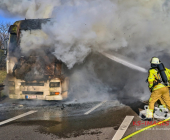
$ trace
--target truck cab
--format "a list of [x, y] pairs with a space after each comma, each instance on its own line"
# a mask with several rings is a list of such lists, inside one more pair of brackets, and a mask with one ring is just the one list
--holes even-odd
[[10, 98], [15, 99], [25, 99], [48, 100], [61, 100], [66, 99], [68, 95], [69, 79], [66, 75], [67, 68], [66, 65], [59, 60], [51, 53], [46, 50], [42, 50], [44, 55], [40, 55], [34, 50], [28, 55], [22, 54], [21, 48], [20, 44], [21, 44], [22, 31], [28, 31], [30, 35], [34, 32], [41, 32], [41, 25], [49, 21], [51, 19], [29, 19], [27, 20], [16, 21], [13, 25], [10, 26], [9, 31], [9, 40], [6, 42], [7, 52], [6, 68], [7, 72], [7, 85], [6, 83], [8, 93]]

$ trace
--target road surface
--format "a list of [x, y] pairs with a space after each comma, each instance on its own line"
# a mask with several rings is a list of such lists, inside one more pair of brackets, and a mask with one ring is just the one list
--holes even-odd
[[[124, 137], [144, 127], [148, 126], [148, 124], [140, 120], [138, 116], [138, 109], [143, 107], [144, 104], [137, 102], [130, 104], [123, 104], [117, 100], [105, 101], [82, 103], [63, 101], [58, 102], [34, 101], [30, 101], [6, 99], [0, 102], [0, 140], [112, 140], [119, 128], [122, 123], [127, 116], [134, 116], [133, 120], [128, 122], [131, 123], [127, 128], [123, 136]], [[147, 130], [128, 139], [130, 140], [166, 140], [170, 139], [169, 133], [170, 129], [169, 125], [168, 125], [154, 127], [154, 130]], [[138, 120], [141, 124], [137, 126]], [[128, 100], [125, 101], [128, 102]]]

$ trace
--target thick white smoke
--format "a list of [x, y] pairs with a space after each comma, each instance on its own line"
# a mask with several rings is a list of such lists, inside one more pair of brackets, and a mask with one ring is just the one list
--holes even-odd
[[51, 22], [47, 24], [42, 26], [43, 31], [49, 36], [51, 40], [51, 44], [54, 46], [55, 50], [54, 55], [55, 53], [56, 57], [66, 63], [69, 68], [72, 68], [74, 64], [78, 62], [82, 62], [86, 56], [90, 53], [92, 49], [101, 49], [114, 48], [112, 49], [118, 48], [121, 46], [126, 46], [127, 44], [120, 31], [117, 35], [118, 38], [113, 46], [113, 39], [116, 37], [114, 33], [116, 30], [117, 25], [114, 25], [113, 21], [115, 20], [114, 14], [116, 9], [115, 4], [109, 1], [93, 1], [89, 2], [83, 1], [85, 2], [75, 2], [75, 5], [71, 6], [65, 5], [61, 6], [53, 12], [53, 16], [55, 19], [51, 21]]
[[[149, 58], [157, 52], [167, 49], [170, 44], [170, 38], [169, 34], [170, 26], [167, 26], [170, 24], [169, 13], [169, 2], [166, 0], [141, 0], [137, 1], [133, 0], [126, 1], [122, 0], [104, 0], [95, 0], [91, 1], [87, 0], [79, 1], [80, 0], [66, 1], [68, 0], [63, 1], [57, 0], [59, 1], [50, 0], [50, 2], [37, 0], [30, 0], [32, 1], [25, 0], [18, 2], [12, 6], [9, 0], [5, 0], [0, 3], [2, 8], [7, 10], [15, 14], [23, 15], [27, 18], [42, 18], [46, 17], [53, 18], [50, 22], [42, 26], [43, 32], [42, 39], [46, 33], [47, 38], [41, 40], [38, 46], [44, 45], [53, 47], [56, 49], [53, 53], [59, 59], [66, 63], [69, 68], [73, 67], [75, 63], [82, 62], [91, 51], [98, 50], [102, 51], [109, 50], [118, 50], [123, 47], [127, 47], [126, 54], [135, 53], [138, 57], [134, 58], [139, 61], [144, 60], [149, 60]], [[32, 47], [37, 49], [37, 42], [34, 41], [33, 36], [31, 38], [27, 38], [27, 33], [23, 33], [23, 37], [21, 42], [25, 42], [25, 39], [30, 42], [23, 46], [21, 45], [23, 52], [27, 53], [27, 48]], [[140, 54], [147, 52], [148, 48], [152, 48], [152, 52], [148, 55], [144, 57]], [[15, 8], [20, 7], [22, 8]]]
[[[44, 32], [42, 35], [43, 38], [38, 46], [36, 40], [37, 38], [37, 34], [32, 34], [30, 38], [28, 38], [28, 34], [24, 30], [22, 33], [21, 43], [25, 45], [21, 45], [23, 52], [27, 53], [27, 48], [37, 48], [39, 46], [52, 46], [56, 49], [53, 53], [56, 57], [66, 63], [69, 68], [72, 68], [75, 63], [82, 62], [87, 55], [93, 50], [106, 50], [111, 48], [113, 49], [117, 49], [122, 46], [124, 47], [127, 46], [127, 43], [123, 36], [123, 33], [119, 31], [118, 35], [113, 33], [118, 31], [116, 30], [121, 28], [119, 24], [115, 23], [116, 19], [115, 13], [117, 9], [115, 3], [108, 1], [81, 1], [83, 2], [76, 1], [64, 4], [57, 7], [53, 12], [51, 17], [53, 18], [50, 22], [42, 26]], [[48, 38], [44, 38], [44, 33], [47, 34]]]
[[61, 5], [61, 1], [59, 0], [47, 0], [49, 1], [43, 0], [0, 0], [0, 8], [9, 12], [12, 14], [14, 14], [22, 16], [29, 19], [38, 18], [49, 18], [51, 16], [52, 12], [53, 11], [55, 6]]
[[28, 55], [30, 51], [33, 51], [42, 47], [43, 46], [45, 45], [41, 44], [44, 42], [45, 44], [45, 41], [47, 46], [47, 42], [48, 36], [41, 30], [32, 30], [31, 32], [29, 31], [22, 31], [21, 34], [21, 39], [22, 37], [20, 45], [22, 49], [23, 52], [24, 50], [24, 53], [28, 53]]

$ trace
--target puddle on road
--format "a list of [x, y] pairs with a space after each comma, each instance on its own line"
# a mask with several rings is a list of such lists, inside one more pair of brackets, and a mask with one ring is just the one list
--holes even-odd
[[[109, 127], [113, 127], [113, 129], [117, 129], [117, 127], [119, 127], [126, 115], [134, 115], [134, 112], [128, 107], [119, 107], [113, 106], [117, 104], [112, 101], [113, 102], [108, 102], [100, 107], [100, 109], [96, 109], [95, 111], [88, 115], [84, 115], [84, 113], [99, 103], [97, 102], [92, 103], [74, 104], [65, 104], [64, 107], [60, 104], [53, 104], [49, 106], [45, 106], [38, 108], [37, 106], [38, 112], [36, 113], [7, 124], [5, 125], [12, 125], [10, 124], [25, 126], [31, 126], [35, 125], [37, 129], [33, 131], [48, 134], [53, 134], [60, 138], [64, 138], [75, 137], [82, 135], [88, 134], [92, 135], [94, 134], [98, 134], [102, 133], [97, 129], [102, 128]], [[22, 113], [18, 111], [16, 115], [12, 114], [14, 116], [18, 115], [18, 113], [22, 114]], [[25, 108], [29, 109], [25, 106], [23, 110], [26, 111]], [[4, 113], [5, 109], [1, 109]], [[16, 110], [11, 110], [12, 112]]]
[[25, 126], [35, 125], [40, 126], [45, 128], [48, 127], [52, 127], [57, 125], [61, 123], [60, 122], [54, 121], [47, 120], [49, 121], [45, 120], [41, 120], [39, 121], [35, 120], [33, 121], [29, 121], [19, 122], [18, 121], [16, 125], [20, 125]]
[[[111, 127], [118, 126], [120, 125], [126, 115], [134, 115], [134, 112], [129, 108], [128, 107], [122, 110], [116, 110], [116, 106], [115, 109], [111, 108], [106, 110], [101, 110], [93, 114], [88, 115], [74, 116], [70, 116], [59, 118], [61, 119], [57, 118], [52, 120], [50, 120], [50, 117], [48, 117], [49, 120], [33, 120], [18, 122], [13, 123], [13, 124], [25, 126], [28, 125], [36, 125], [39, 127], [34, 131], [47, 134], [51, 134], [51, 133], [57, 136], [57, 137], [64, 138], [75, 137], [86, 134], [90, 134], [90, 135], [94, 134], [98, 134], [102, 133], [98, 130], [96, 130], [96, 129], [100, 128]], [[91, 131], [91, 129], [95, 129], [95, 130], [96, 131]], [[46, 112], [46, 115], [44, 116], [49, 116]], [[121, 119], [120, 117], [121, 115]]]

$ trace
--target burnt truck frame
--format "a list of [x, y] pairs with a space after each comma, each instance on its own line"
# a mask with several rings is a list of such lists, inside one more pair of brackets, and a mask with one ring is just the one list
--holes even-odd
[[[43, 78], [37, 80], [36, 78], [35, 78], [31, 80], [25, 80], [21, 75], [20, 77], [20, 73], [16, 75], [16, 71], [18, 70], [19, 71], [22, 66], [26, 63], [26, 59], [34, 58], [38, 57], [34, 55], [31, 56], [30, 54], [29, 58], [17, 53], [20, 53], [20, 45], [21, 31], [24, 30], [24, 31], [29, 30], [31, 34], [32, 29], [33, 30], [41, 30], [41, 25], [49, 21], [51, 19], [29, 19], [27, 20], [23, 20], [17, 21], [12, 25], [10, 26], [9, 31], [9, 39], [6, 43], [7, 53], [6, 67], [7, 73], [7, 90], [9, 97], [9, 98], [16, 99], [28, 99], [49, 100], [62, 100], [67, 98], [68, 94], [69, 82], [69, 78], [65, 76], [67, 75], [65, 73], [67, 70], [67, 66], [66, 68], [65, 64], [58, 60], [53, 56], [53, 62], [50, 64], [53, 68], [51, 72], [46, 74]], [[47, 66], [48, 68], [51, 66]], [[19, 67], [17, 66], [20, 65]]]

